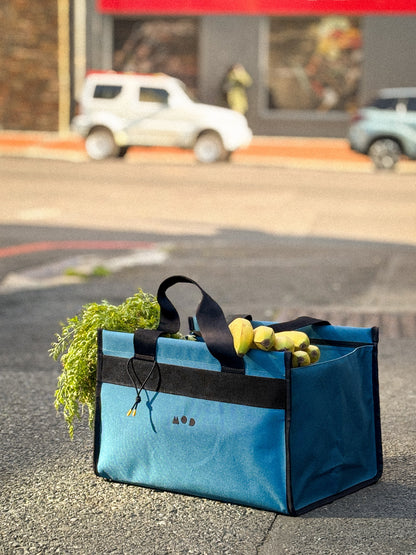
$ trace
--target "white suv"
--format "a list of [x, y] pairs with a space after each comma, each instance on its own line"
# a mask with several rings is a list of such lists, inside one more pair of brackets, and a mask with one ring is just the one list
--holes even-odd
[[244, 116], [229, 109], [194, 102], [187, 93], [184, 85], [181, 81], [163, 74], [147, 75], [101, 71], [94, 71], [87, 74], [79, 106], [79, 114], [72, 121], [72, 129], [86, 138], [85, 144], [88, 156], [96, 161], [111, 157], [121, 157], [125, 155], [129, 146], [137, 145], [152, 146], [173, 146], [193, 149], [196, 158], [199, 162], [210, 163], [229, 159], [232, 152], [241, 147], [248, 146], [253, 135]]

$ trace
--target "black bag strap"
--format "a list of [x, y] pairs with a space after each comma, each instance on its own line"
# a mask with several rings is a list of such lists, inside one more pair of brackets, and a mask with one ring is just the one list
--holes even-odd
[[330, 325], [330, 322], [324, 320], [311, 317], [307, 316], [301, 316], [296, 319], [284, 322], [280, 322], [272, 324], [267, 324], [276, 332], [294, 330], [311, 325]]
[[[196, 320], [196, 317], [192, 316], [188, 316], [189, 331], [195, 336], [201, 337], [201, 333], [198, 327], [198, 324]], [[252, 319], [252, 316], [248, 314], [235, 314], [231, 315], [227, 315], [226, 318], [227, 325], [228, 325], [235, 319], [240, 317], [249, 320], [251, 323]]]
[[134, 337], [135, 357], [140, 358], [151, 356], [155, 357], [157, 338], [164, 333], [174, 334], [180, 330], [180, 318], [176, 309], [167, 296], [165, 291], [177, 283], [187, 283], [192, 284], [199, 288], [202, 297], [196, 312], [197, 321], [203, 338], [211, 354], [220, 362], [222, 371], [243, 374], [245, 368], [243, 358], [237, 355], [234, 348], [232, 336], [230, 332], [222, 309], [216, 302], [198, 283], [191, 279], [180, 275], [175, 275], [166, 279], [160, 284], [157, 294], [157, 300], [160, 306], [160, 322], [157, 330], [137, 330]]
[[157, 339], [161, 336], [163, 332], [158, 330], [141, 329], [137, 329], [134, 334], [134, 346], [135, 354], [134, 358], [138, 358], [151, 361], [154, 361], [156, 357], [156, 345]]

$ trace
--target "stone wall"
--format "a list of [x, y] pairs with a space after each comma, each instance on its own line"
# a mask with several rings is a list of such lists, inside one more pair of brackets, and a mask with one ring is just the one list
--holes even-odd
[[0, 18], [2, 30], [0, 37], [0, 129], [54, 131], [58, 130], [59, 97], [58, 76], [58, 36], [57, 13], [57, 0], [43, 0], [39, 2], [31, 0], [11, 0], [0, 3]]

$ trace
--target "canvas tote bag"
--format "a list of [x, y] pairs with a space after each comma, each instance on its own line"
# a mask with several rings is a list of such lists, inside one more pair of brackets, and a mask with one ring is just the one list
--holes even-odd
[[[290, 515], [297, 515], [376, 482], [382, 474], [382, 453], [379, 409], [377, 353], [378, 329], [334, 326], [320, 320], [304, 317], [285, 323], [266, 323], [276, 330], [301, 329], [321, 348], [320, 362], [304, 367], [292, 369], [290, 353], [264, 351], [252, 349], [243, 357], [236, 356], [226, 319], [220, 306], [193, 280], [184, 276], [172, 276], [160, 284], [157, 295], [161, 311], [159, 329], [127, 333], [99, 330], [94, 457], [95, 473], [105, 479], [240, 504]], [[202, 298], [191, 324], [197, 331], [197, 341], [186, 341], [162, 336], [178, 332], [180, 325], [179, 315], [165, 292], [176, 283], [192, 284], [200, 289]], [[254, 321], [253, 326], [264, 323]]]

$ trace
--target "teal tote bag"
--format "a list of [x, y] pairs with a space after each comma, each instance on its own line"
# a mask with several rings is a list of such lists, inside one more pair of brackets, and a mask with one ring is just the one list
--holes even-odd
[[[161, 311], [158, 330], [137, 330], [134, 334], [99, 330], [94, 459], [95, 474], [108, 480], [214, 499], [292, 515], [298, 515], [377, 481], [382, 473], [382, 459], [377, 370], [378, 328], [350, 328], [333, 326], [326, 322], [307, 317], [284, 323], [252, 322], [254, 327], [265, 323], [276, 330], [299, 329], [306, 332], [321, 351], [321, 361], [309, 366], [292, 369], [290, 353], [264, 351], [252, 349], [242, 358], [236, 355], [226, 319], [219, 305], [192, 279], [182, 276], [172, 276], [160, 284], [157, 296]], [[179, 315], [165, 293], [175, 283], [190, 283], [200, 288], [202, 297], [194, 318], [190, 319], [197, 341], [188, 341], [163, 337], [177, 332], [180, 326]]]

